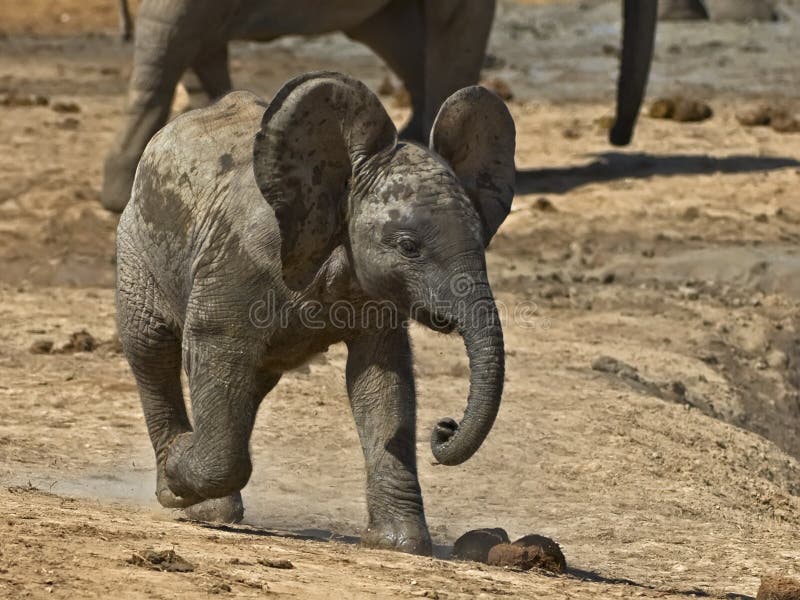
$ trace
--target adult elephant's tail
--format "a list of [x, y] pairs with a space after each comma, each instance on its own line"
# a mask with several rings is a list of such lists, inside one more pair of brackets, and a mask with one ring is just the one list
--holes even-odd
[[610, 133], [610, 142], [617, 146], [623, 146], [630, 143], [637, 118], [640, 110], [646, 87], [653, 53], [658, 9], [658, 0], [624, 0], [623, 15], [623, 40], [622, 57], [617, 94], [617, 111], [615, 123]]

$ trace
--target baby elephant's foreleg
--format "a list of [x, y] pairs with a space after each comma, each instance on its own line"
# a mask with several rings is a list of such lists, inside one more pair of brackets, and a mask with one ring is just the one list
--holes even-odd
[[[202, 500], [215, 499], [237, 494], [246, 485], [252, 470], [249, 448], [249, 441], [258, 406], [266, 393], [277, 383], [278, 377], [267, 376], [257, 368], [256, 361], [250, 358], [252, 347], [242, 342], [228, 339], [198, 340], [185, 340], [184, 362], [187, 368], [194, 424], [194, 431], [184, 433], [176, 437], [166, 451], [165, 476], [170, 490], [177, 496]], [[190, 515], [205, 519], [205, 507], [197, 507]]]
[[411, 553], [430, 555], [431, 541], [425, 519], [421, 492], [416, 470], [415, 426], [416, 414], [414, 382], [410, 346], [406, 330], [402, 327], [363, 336], [348, 343], [347, 382], [349, 395], [366, 463], [368, 524], [362, 539], [363, 545], [395, 549]]

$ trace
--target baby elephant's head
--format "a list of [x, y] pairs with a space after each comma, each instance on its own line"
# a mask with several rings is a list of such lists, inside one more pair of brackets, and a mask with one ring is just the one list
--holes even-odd
[[477, 450], [493, 425], [502, 393], [504, 362], [502, 331], [487, 277], [484, 250], [509, 211], [513, 197], [515, 132], [513, 121], [504, 103], [494, 94], [476, 85], [456, 92], [442, 106], [432, 128], [430, 148], [398, 142], [396, 130], [377, 97], [358, 81], [336, 73], [312, 73], [297, 78], [285, 85], [266, 110], [254, 148], [254, 173], [262, 193], [274, 210], [281, 230], [284, 280], [293, 290], [306, 287], [335, 247], [343, 244], [347, 248], [355, 277], [368, 296], [393, 303], [402, 313], [438, 331], [457, 330], [463, 336], [470, 362], [470, 389], [467, 409], [461, 424], [445, 418], [434, 428], [432, 446], [435, 457], [444, 464], [462, 463]]

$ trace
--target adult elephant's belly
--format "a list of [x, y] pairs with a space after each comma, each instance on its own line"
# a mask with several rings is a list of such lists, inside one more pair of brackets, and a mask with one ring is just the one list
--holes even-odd
[[286, 35], [312, 35], [350, 29], [378, 12], [389, 3], [389, 0], [281, 0], [263, 1], [251, 0], [240, 5], [241, 16], [235, 27], [233, 38], [260, 41], [268, 41]]

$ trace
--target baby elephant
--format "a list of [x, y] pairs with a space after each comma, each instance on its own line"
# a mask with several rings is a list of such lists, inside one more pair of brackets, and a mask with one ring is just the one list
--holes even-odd
[[[464, 339], [470, 366], [470, 390], [462, 422], [442, 418], [433, 429], [431, 451], [440, 463], [455, 466], [475, 454], [493, 425], [502, 395], [504, 364], [502, 329], [487, 277], [484, 249], [510, 210], [513, 194], [515, 129], [505, 103], [481, 86], [455, 92], [441, 107], [432, 130], [430, 147], [398, 142], [395, 127], [375, 95], [359, 82], [337, 73], [312, 73], [290, 80], [269, 105], [247, 91], [231, 93], [212, 106], [185, 114], [161, 130], [150, 142], [138, 166], [132, 197], [118, 225], [117, 320], [124, 351], [136, 378], [157, 464], [157, 498], [164, 507], [181, 507], [205, 519], [233, 520], [242, 516], [240, 491], [251, 476], [249, 441], [259, 404], [284, 373], [338, 342], [347, 344], [346, 386], [366, 461], [368, 522], [363, 544], [421, 554], [432, 551], [415, 464], [415, 389], [407, 322], [410, 317], [439, 332], [457, 331]], [[180, 367], [187, 372], [194, 424], [189, 421], [182, 395]]]

